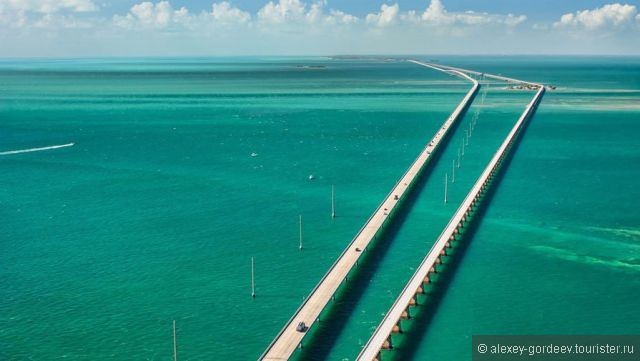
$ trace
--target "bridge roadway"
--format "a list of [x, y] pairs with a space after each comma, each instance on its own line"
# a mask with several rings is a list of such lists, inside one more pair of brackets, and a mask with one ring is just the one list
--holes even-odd
[[426, 66], [434, 67], [434, 66], [445, 69], [458, 71], [463, 73], [476, 75], [503, 81], [510, 83], [514, 83], [527, 85], [536, 88], [542, 86], [541, 84], [525, 81], [500, 75], [490, 74], [462, 68], [443, 65], [432, 63], [425, 63], [417, 62], [413, 60], [408, 60], [408, 61], [420, 64]]
[[296, 329], [299, 323], [303, 321], [308, 329], [314, 324], [324, 309], [368, 246], [383, 227], [396, 208], [410, 191], [416, 179], [435, 152], [451, 127], [461, 115], [471, 102], [479, 87], [479, 83], [465, 73], [451, 69], [444, 69], [436, 65], [420, 64], [430, 68], [455, 75], [471, 82], [473, 86], [430, 141], [380, 205], [311, 292], [258, 360], [287, 360], [301, 344], [307, 331], [301, 332]]
[[[424, 284], [429, 283], [429, 276], [437, 271], [435, 266], [441, 263], [441, 257], [446, 255], [446, 251], [456, 239], [457, 235], [462, 231], [473, 210], [478, 204], [509, 151], [518, 139], [517, 137], [526, 121], [535, 110], [545, 90], [543, 85], [539, 84], [521, 81], [516, 79], [498, 76], [438, 65], [440, 67], [454, 71], [471, 73], [501, 80], [529, 85], [537, 89], [535, 94], [505, 139], [452, 218], [390, 309], [356, 359], [362, 361], [381, 360], [381, 350], [392, 348], [391, 335], [402, 331], [400, 321], [409, 317], [409, 307], [417, 305], [417, 295], [423, 292]], [[426, 66], [433, 67], [437, 65], [412, 61], [412, 62]]]

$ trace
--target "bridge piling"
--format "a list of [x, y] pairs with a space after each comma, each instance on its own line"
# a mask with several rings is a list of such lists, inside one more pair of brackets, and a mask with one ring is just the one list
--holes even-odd
[[[522, 129], [525, 121], [529, 118], [535, 109], [544, 93], [544, 86], [540, 84], [524, 82], [509, 78], [487, 74], [482, 75], [502, 80], [519, 82], [533, 86], [537, 91], [516, 123], [503, 142], [454, 215], [405, 287], [356, 359], [362, 361], [367, 361], [382, 358], [381, 348], [384, 341], [390, 338], [390, 328], [407, 313], [417, 289], [422, 286], [431, 273], [436, 273], [437, 265], [441, 264], [442, 252], [451, 238], [459, 235], [465, 227], [465, 222], [470, 221], [471, 207], [477, 207], [476, 202], [483, 197], [479, 196], [485, 193], [500, 169], [507, 153], [511, 149]], [[449, 67], [443, 68], [480, 74], [476, 72]], [[461, 155], [464, 155], [464, 148], [465, 142], [463, 139]], [[434, 66], [414, 61], [416, 63], [432, 67]]]

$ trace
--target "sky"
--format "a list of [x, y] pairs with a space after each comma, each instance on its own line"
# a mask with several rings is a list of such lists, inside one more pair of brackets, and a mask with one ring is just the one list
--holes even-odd
[[0, 57], [10, 58], [33, 57], [168, 56], [317, 55], [368, 54], [567, 54], [640, 55], [640, 0], [630, 0], [623, 2], [588, 0], [537, 0], [533, 1], [511, 0], [193, 0], [140, 1], [127, 0], [0, 0]]

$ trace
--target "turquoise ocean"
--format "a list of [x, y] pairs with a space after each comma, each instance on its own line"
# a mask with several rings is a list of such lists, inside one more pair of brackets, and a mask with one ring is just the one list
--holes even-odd
[[[0, 59], [0, 360], [173, 360], [172, 321], [176, 324], [179, 360], [256, 360], [469, 89], [470, 82], [398, 59], [301, 57], [299, 58]], [[447, 263], [441, 279], [430, 289], [424, 306], [385, 360], [470, 359], [472, 334], [640, 334], [640, 187], [640, 57], [472, 57], [434, 56], [417, 58], [553, 85], [545, 95], [473, 230]], [[511, 90], [503, 83], [483, 81], [480, 93], [420, 180], [412, 198], [323, 316], [324, 322], [312, 329], [296, 359], [353, 361], [533, 95], [531, 91]], [[457, 167], [457, 156], [472, 117], [478, 120]], [[16, 154], [1, 153], [70, 143], [71, 147]], [[251, 298], [251, 257], [255, 263], [256, 298]], [[337, 218], [331, 219], [331, 186], [335, 186]], [[299, 251], [298, 216], [302, 215], [304, 249]], [[444, 204], [444, 177], [455, 175]]]

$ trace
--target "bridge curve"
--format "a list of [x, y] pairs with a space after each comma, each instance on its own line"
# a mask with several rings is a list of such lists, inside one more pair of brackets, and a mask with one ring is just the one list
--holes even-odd
[[[436, 272], [436, 265], [441, 263], [441, 258], [457, 239], [473, 211], [478, 205], [506, 157], [516, 142], [526, 121], [535, 110], [546, 90], [542, 84], [533, 83], [491, 74], [487, 74], [463, 69], [444, 66], [438, 66], [448, 70], [479, 75], [500, 80], [525, 84], [538, 89], [520, 117], [471, 189], [454, 215], [398, 297], [356, 359], [362, 361], [381, 360], [381, 350], [392, 348], [391, 334], [401, 332], [401, 320], [410, 317], [409, 311], [410, 307], [417, 305], [417, 295], [423, 292], [424, 284], [429, 283], [431, 274]], [[411, 62], [432, 68], [437, 65], [410, 60]]]
[[[308, 328], [312, 327], [320, 315], [369, 245], [395, 213], [402, 201], [411, 190], [428, 162], [439, 147], [451, 127], [461, 116], [468, 107], [478, 90], [480, 85], [477, 81], [462, 71], [451, 69], [447, 69], [434, 65], [420, 64], [438, 71], [449, 73], [467, 80], [473, 84], [462, 100], [396, 184], [342, 253], [318, 283], [259, 358], [259, 360], [288, 360], [302, 342]], [[298, 326], [304, 321], [305, 329], [301, 331]]]

